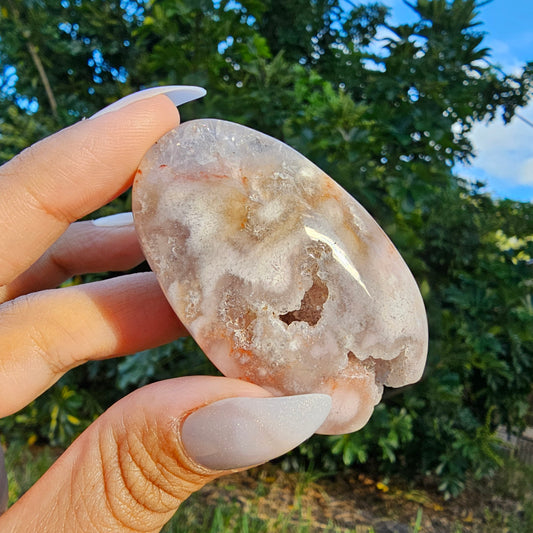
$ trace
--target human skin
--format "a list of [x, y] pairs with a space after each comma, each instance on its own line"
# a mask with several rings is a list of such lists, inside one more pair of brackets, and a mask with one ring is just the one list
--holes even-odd
[[[15, 413], [55, 383], [65, 372], [87, 361], [125, 355], [158, 346], [187, 333], [171, 309], [152, 273], [133, 274], [73, 287], [55, 288], [63, 281], [78, 273], [129, 269], [143, 260], [133, 225], [100, 227], [89, 222], [75, 222], [108, 202], [131, 186], [135, 171], [144, 153], [156, 140], [179, 123], [178, 111], [166, 96], [154, 96], [92, 120], [83, 121], [32, 146], [0, 168], [0, 354], [0, 417]], [[0, 518], [0, 531], [159, 531], [187, 496], [220, 475], [244, 469], [232, 456], [221, 470], [207, 468], [193, 459], [182, 438], [182, 421], [196, 410], [225, 398], [268, 398], [272, 395], [258, 386], [233, 379], [196, 376], [165, 381], [142, 388], [118, 402], [85, 431], [42, 478]]]

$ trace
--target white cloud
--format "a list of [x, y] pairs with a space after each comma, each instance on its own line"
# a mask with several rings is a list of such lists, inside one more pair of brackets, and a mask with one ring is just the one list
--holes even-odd
[[[486, 181], [491, 189], [496, 190], [501, 194], [507, 189], [520, 186], [520, 198], [533, 198], [533, 128], [515, 116], [509, 125], [505, 125], [501, 119], [497, 119], [490, 123], [486, 123], [475, 125], [469, 137], [474, 145], [476, 157], [470, 166], [460, 168], [459, 173], [467, 177]], [[533, 123], [533, 103], [517, 112]]]
[[495, 39], [487, 38], [487, 41], [483, 43], [491, 49], [490, 58], [492, 62], [500, 66], [507, 73], [511, 75], [520, 75], [524, 66], [524, 62], [518, 59], [513, 52], [513, 48], [510, 43]]
[[529, 157], [521, 166], [520, 171], [520, 182], [525, 185], [531, 185], [533, 188], [533, 157]]
[[[471, 166], [459, 168], [461, 175], [485, 181], [491, 190], [499, 196], [507, 196], [522, 200], [533, 200], [533, 127], [515, 116], [510, 124], [505, 125], [501, 119], [485, 124], [476, 124], [470, 136], [476, 155]], [[529, 43], [533, 43], [533, 31], [517, 33], [505, 41], [491, 38], [489, 34], [485, 43], [491, 50], [491, 60], [509, 74], [520, 75], [525, 62], [516, 57], [517, 49]], [[518, 110], [518, 114], [533, 123], [533, 101], [527, 107]]]

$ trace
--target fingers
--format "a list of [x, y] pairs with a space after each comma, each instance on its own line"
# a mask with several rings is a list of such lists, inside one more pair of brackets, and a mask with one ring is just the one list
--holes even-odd
[[32, 294], [4, 303], [0, 307], [0, 417], [13, 413], [24, 406], [58, 380], [66, 371], [87, 361], [132, 353], [163, 344], [187, 333], [170, 307], [152, 273], [142, 273], [119, 277], [104, 281]]
[[172, 102], [166, 97], [161, 95], [134, 103], [126, 107], [93, 119], [82, 121], [43, 140], [24, 151], [0, 168], [0, 277], [0, 286], [6, 285], [27, 269], [67, 228], [71, 222], [86, 215], [111, 200], [131, 185], [134, 173], [141, 159], [150, 146], [165, 133], [179, 124], [178, 113]]
[[[23, 532], [136, 531], [159, 531], [183, 501], [191, 494], [213, 479], [251, 465], [246, 450], [257, 447], [262, 451], [251, 458], [258, 464], [280, 455], [307, 439], [327, 416], [330, 404], [327, 396], [314, 394], [282, 398], [271, 398], [269, 393], [255, 385], [227, 378], [194, 377], [169, 380], [144, 387], [117, 403], [84, 432], [56, 463], [0, 520], [0, 530]], [[206, 445], [214, 441], [214, 447], [206, 454], [225, 469], [216, 470], [193, 458], [206, 451]]]
[[98, 226], [89, 221], [72, 223], [67, 230], [30, 268], [21, 274], [6, 286], [0, 288], [0, 303], [13, 299], [23, 294], [56, 287], [65, 280], [77, 274], [127, 270], [139, 264], [144, 258], [137, 237], [133, 223], [120, 226]]

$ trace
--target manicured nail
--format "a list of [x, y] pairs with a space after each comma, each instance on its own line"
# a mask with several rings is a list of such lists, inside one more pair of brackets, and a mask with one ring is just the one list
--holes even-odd
[[104, 227], [116, 227], [132, 225], [134, 223], [133, 216], [132, 212], [126, 212], [105, 216], [91, 221], [95, 226]]
[[175, 85], [171, 86], [163, 86], [150, 88], [130, 94], [104, 108], [93, 115], [91, 119], [98, 117], [104, 114], [118, 110], [132, 103], [158, 95], [163, 94], [170, 98], [175, 105], [178, 106], [202, 97], [206, 95], [206, 90], [200, 87], [192, 86], [184, 86]]
[[331, 409], [331, 397], [323, 394], [306, 394], [286, 397], [252, 398], [230, 398], [221, 400], [199, 409], [188, 416], [183, 423], [181, 433], [182, 443], [192, 459], [199, 464], [211, 469], [222, 470], [240, 468], [264, 463], [293, 449], [311, 436], [323, 423]]

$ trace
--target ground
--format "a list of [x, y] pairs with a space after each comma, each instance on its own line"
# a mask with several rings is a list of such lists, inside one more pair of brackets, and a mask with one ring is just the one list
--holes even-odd
[[[507, 459], [503, 468], [490, 479], [468, 481], [464, 492], [454, 499], [446, 500], [438, 490], [438, 481], [428, 478], [415, 480], [397, 479], [386, 479], [368, 471], [352, 469], [333, 475], [326, 475], [315, 471], [301, 472], [285, 472], [277, 464], [269, 464], [241, 473], [221, 478], [192, 496], [182, 505], [169, 525], [164, 529], [165, 533], [435, 533], [533, 533], [533, 467], [515, 459]], [[9, 473], [11, 503], [21, 496], [46, 470], [63, 450], [46, 447], [11, 445], [7, 450], [6, 457]]]
[[[513, 496], [514, 491], [533, 489], [531, 478], [523, 480], [520, 472], [515, 473], [519, 479], [509, 479], [506, 473], [504, 482], [497, 477], [490, 481], [469, 482], [466, 489], [458, 498], [445, 500], [430, 480], [414, 488], [402, 480], [384, 482], [378, 478], [352, 471], [328, 477], [315, 474], [286, 473], [271, 464], [250, 471], [223, 478], [206, 487], [183, 506], [175, 519], [183, 527], [190, 516], [214, 509], [224, 509], [218, 522], [224, 527], [219, 531], [254, 531], [388, 533], [410, 533], [414, 532], [449, 533], [526, 533], [533, 530], [531, 519], [524, 516], [523, 502]], [[193, 520], [183, 531], [195, 532]], [[243, 515], [247, 516], [248, 529], [242, 527]], [[204, 531], [207, 524], [203, 523], [197, 531]], [[171, 526], [167, 531], [182, 531]], [[216, 522], [214, 517], [209, 524]]]

